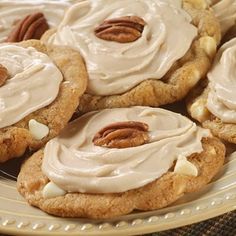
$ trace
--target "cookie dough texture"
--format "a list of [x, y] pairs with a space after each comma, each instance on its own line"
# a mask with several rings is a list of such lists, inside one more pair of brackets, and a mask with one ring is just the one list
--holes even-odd
[[64, 196], [48, 199], [44, 199], [42, 195], [42, 191], [44, 187], [49, 181], [47, 177], [42, 173], [41, 168], [43, 156], [43, 151], [41, 150], [36, 153], [23, 164], [17, 183], [18, 191], [25, 197], [29, 204], [37, 207], [50, 214], [65, 217], [84, 217], [96, 219], [105, 219], [127, 214], [135, 210], [153, 210], [165, 207], [178, 199], [186, 193], [197, 191], [209, 182], [218, 171], [224, 162], [225, 152], [225, 147], [217, 138], [204, 138], [202, 141], [204, 150], [201, 154], [192, 154], [188, 159], [198, 168], [199, 173], [198, 177], [193, 177], [176, 174], [169, 172], [165, 174], [160, 178], [153, 182], [143, 187], [121, 193], [111, 194], [93, 194], [69, 193]]
[[[166, 75], [160, 80], [156, 80], [152, 79], [142, 82], [138, 85], [125, 93], [117, 95], [101, 96], [92, 95], [87, 93], [83, 95], [78, 109], [83, 112], [107, 108], [112, 108], [127, 107], [136, 105], [147, 106], [153, 106], [157, 107], [166, 104], [172, 103], [185, 97], [188, 92], [203, 78], [204, 78], [210, 67], [216, 51], [216, 48], [220, 41], [221, 36], [219, 23], [211, 11], [207, 7], [205, 0], [198, 1], [188, 0], [183, 0], [183, 8], [192, 16], [192, 22], [198, 29], [198, 35], [191, 45], [191, 47], [184, 57], [179, 60], [174, 64]], [[50, 30], [43, 36], [42, 41], [47, 42], [47, 39], [56, 31]]]
[[199, 86], [188, 96], [187, 101], [187, 109], [190, 116], [201, 123], [204, 128], [206, 128], [210, 129], [213, 135], [222, 139], [228, 142], [236, 144], [236, 124], [225, 123], [211, 113], [210, 112], [207, 108], [207, 101], [209, 90], [208, 86], [207, 85], [206, 83], [199, 84]]
[[[63, 82], [61, 83], [59, 93], [57, 97], [50, 105], [32, 113], [14, 125], [0, 129], [0, 162], [6, 161], [12, 158], [19, 157], [28, 149], [32, 150], [36, 150], [40, 148], [48, 141], [57, 135], [67, 124], [79, 103], [79, 99], [86, 89], [87, 83], [87, 72], [83, 61], [79, 53], [67, 47], [55, 46], [47, 46], [36, 40], [31, 40], [17, 44], [24, 47], [34, 47], [39, 51], [48, 55], [55, 63], [63, 75]], [[41, 140], [37, 140], [30, 134], [28, 124], [31, 119], [33, 119], [49, 127], [49, 134]]]

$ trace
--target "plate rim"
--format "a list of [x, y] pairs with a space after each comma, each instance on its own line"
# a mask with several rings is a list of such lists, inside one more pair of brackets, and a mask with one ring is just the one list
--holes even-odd
[[[66, 230], [66, 227], [60, 227], [59, 229], [53, 230], [47, 225], [38, 229], [32, 227], [35, 222], [31, 222], [25, 226], [23, 225], [25, 217], [20, 221], [13, 217], [6, 217], [0, 209], [1, 216], [0, 217], [1, 222], [0, 227], [0, 233], [19, 235], [65, 235], [65, 234], [70, 235], [111, 235], [129, 235], [158, 232], [172, 229], [196, 223], [213, 218], [231, 211], [236, 210], [236, 187], [229, 191], [219, 194], [210, 201], [205, 204], [203, 209], [198, 209], [193, 207], [191, 202], [187, 203], [188, 207], [183, 209], [179, 204], [179, 209], [163, 214], [158, 214], [159, 211], [151, 211], [143, 213], [138, 213], [137, 215], [147, 214], [147, 217], [138, 218], [131, 220], [124, 220], [114, 219], [114, 223], [109, 222], [109, 220], [102, 220], [100, 224], [92, 223], [86, 223], [79, 226], [79, 221], [74, 230]], [[70, 220], [70, 218], [58, 218], [61, 220]], [[186, 215], [191, 215], [191, 217], [187, 217], [186, 221]], [[214, 202], [217, 197], [218, 202]], [[174, 224], [171, 224], [171, 220], [173, 222], [174, 219]]]

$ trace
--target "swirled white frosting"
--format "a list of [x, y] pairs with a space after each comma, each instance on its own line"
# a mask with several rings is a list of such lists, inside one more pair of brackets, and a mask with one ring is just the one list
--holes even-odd
[[[61, 45], [67, 45], [79, 50], [85, 59], [89, 75], [89, 79], [88, 94], [105, 95], [119, 94], [125, 92], [134, 87], [141, 82], [148, 79], [161, 79], [178, 59], [182, 58], [191, 46], [193, 40], [197, 34], [197, 28], [191, 24], [191, 17], [182, 9], [181, 0], [135, 0], [127, 0], [123, 1], [119, 0], [84, 0], [73, 6], [68, 10], [56, 33], [49, 38], [48, 42]], [[142, 35], [139, 39], [131, 43], [120, 43], [103, 40], [95, 36], [94, 29], [105, 20], [130, 15], [140, 16], [146, 23]]]
[[236, 22], [236, 1], [234, 0], [214, 0], [210, 1], [211, 4], [215, 14], [220, 23], [222, 35], [224, 35]]
[[2, 44], [0, 47], [0, 63], [7, 68], [10, 75], [10, 79], [8, 79], [4, 85], [0, 87], [0, 128], [6, 127], [19, 121], [29, 114], [50, 104], [58, 95], [60, 84], [63, 79], [61, 72], [47, 55], [39, 52], [33, 48], [25, 48], [18, 46], [7, 44]]
[[225, 122], [236, 123], [236, 63], [236, 39], [232, 39], [232, 40], [223, 45], [218, 52], [217, 56], [216, 56], [214, 64], [211, 70], [208, 74], [208, 76], [210, 83], [210, 91], [208, 97], [207, 103], [207, 107], [210, 111], [212, 113], [223, 121]]
[[0, 42], [5, 41], [7, 37], [12, 30], [14, 22], [22, 19], [29, 14], [35, 13], [36, 12], [40, 12], [44, 13], [50, 27], [57, 27], [63, 18], [65, 12], [68, 7], [72, 5], [69, 1], [61, 0], [55, 1], [57, 0], [1, 0], [0, 3]]
[[[180, 156], [188, 156], [194, 153], [198, 153], [203, 150], [201, 140], [204, 136], [210, 136], [209, 131], [198, 127], [193, 122], [179, 114], [158, 108], [142, 107], [133, 107], [129, 108], [106, 109], [99, 112], [92, 112], [85, 115], [69, 124], [69, 125], [60, 136], [48, 142], [45, 148], [42, 169], [45, 175], [54, 183], [61, 188], [69, 192], [108, 193], [122, 192], [143, 186], [151, 182], [160, 177], [170, 169], [176, 159]], [[149, 143], [136, 147], [121, 149], [100, 147], [93, 144], [92, 140], [95, 134], [102, 128], [112, 123], [122, 121], [136, 121], [143, 122], [149, 125], [149, 133], [150, 139]]]

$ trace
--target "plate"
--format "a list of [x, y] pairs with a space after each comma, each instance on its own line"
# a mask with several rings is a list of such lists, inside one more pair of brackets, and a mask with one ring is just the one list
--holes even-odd
[[60, 235], [91, 235], [134, 235], [161, 231], [178, 227], [194, 223], [211, 218], [236, 209], [236, 153], [229, 155], [224, 166], [212, 182], [205, 187], [200, 192], [186, 195], [173, 205], [161, 210], [145, 212], [135, 212], [126, 216], [104, 221], [99, 221], [84, 219], [73, 219], [53, 217], [33, 207], [29, 206], [19, 194], [16, 189], [16, 179], [20, 166], [19, 160], [14, 160], [0, 166], [0, 233], [19, 235]]

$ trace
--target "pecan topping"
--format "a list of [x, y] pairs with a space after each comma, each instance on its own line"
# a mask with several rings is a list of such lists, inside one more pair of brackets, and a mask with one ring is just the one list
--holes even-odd
[[7, 68], [0, 64], [0, 87], [4, 85], [9, 76]]
[[121, 43], [127, 43], [135, 41], [139, 38], [141, 37], [144, 27], [146, 23], [142, 18], [135, 16], [125, 16], [123, 17], [105, 20], [104, 22], [97, 27], [96, 27], [94, 31], [96, 36], [104, 40], [111, 41], [115, 41]]
[[38, 12], [39, 13], [34, 13], [30, 15], [28, 15], [24, 18], [22, 20], [18, 21], [6, 40], [6, 42], [19, 42], [24, 40], [35, 39], [40, 39], [44, 32], [48, 30], [49, 28], [47, 21], [42, 13]]
[[102, 146], [110, 148], [125, 148], [139, 146], [144, 144], [148, 142], [149, 141], [148, 128], [149, 128], [147, 124], [140, 122], [133, 121], [129, 121], [127, 122], [119, 122], [112, 124], [109, 125], [103, 128], [95, 135], [93, 139], [93, 143], [97, 146]]

